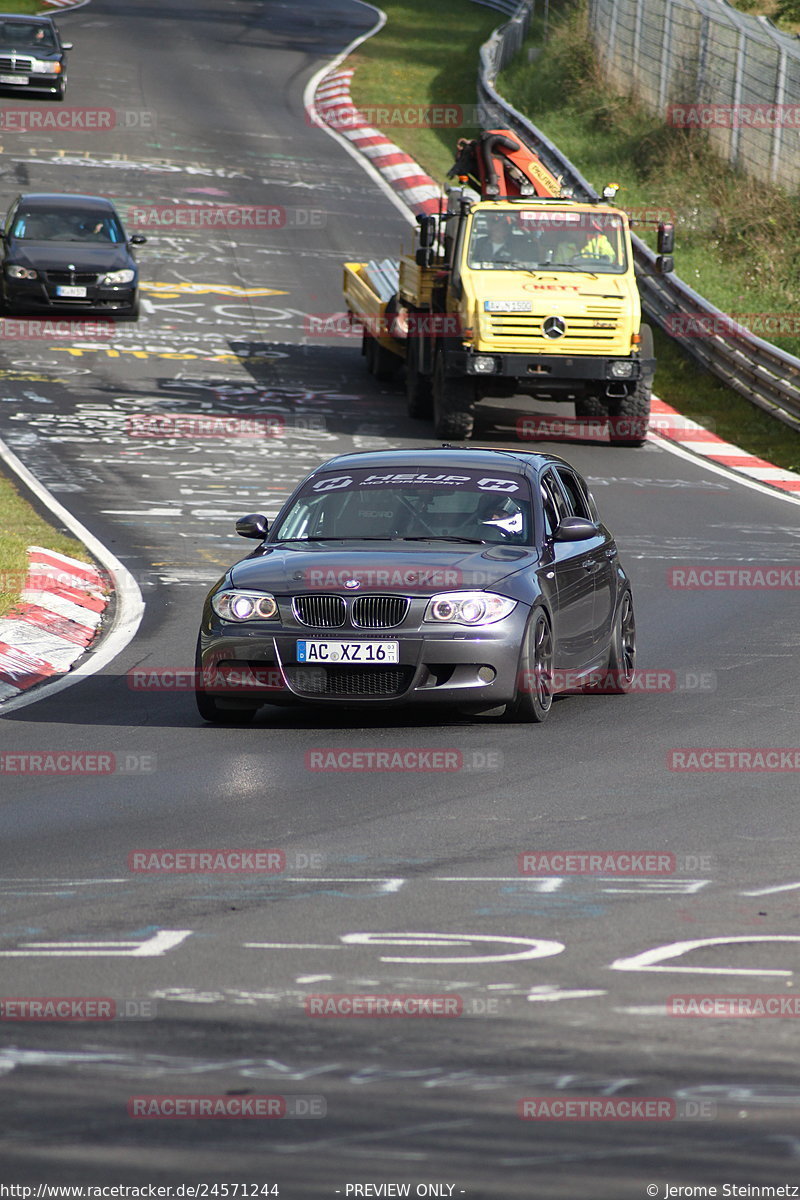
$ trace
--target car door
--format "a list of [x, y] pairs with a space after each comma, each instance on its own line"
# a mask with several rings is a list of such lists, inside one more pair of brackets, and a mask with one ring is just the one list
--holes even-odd
[[570, 671], [592, 665], [594, 625], [593, 620], [595, 551], [601, 537], [579, 542], [559, 542], [552, 540], [556, 524], [565, 517], [582, 514], [573, 511], [566, 491], [560, 482], [553, 467], [547, 467], [540, 476], [540, 492], [545, 518], [545, 531], [544, 553], [554, 574], [558, 607], [554, 614], [554, 634], [555, 642], [554, 665], [557, 670]]
[[594, 579], [593, 626], [593, 644], [598, 651], [608, 643], [611, 633], [617, 590], [617, 577], [616, 570], [618, 555], [616, 544], [610, 533], [600, 521], [598, 512], [585, 483], [577, 473], [565, 467], [556, 467], [555, 472], [576, 514], [585, 517], [598, 525], [601, 533], [600, 539], [582, 544], [587, 548], [592, 547], [587, 567]]

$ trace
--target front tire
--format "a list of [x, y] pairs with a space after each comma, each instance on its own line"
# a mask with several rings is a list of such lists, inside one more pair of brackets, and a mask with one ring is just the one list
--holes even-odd
[[614, 621], [610, 646], [608, 672], [603, 691], [609, 694], [625, 694], [631, 691], [635, 677], [636, 643], [635, 619], [631, 591], [626, 591], [620, 601]]
[[519, 722], [540, 723], [547, 719], [553, 703], [553, 639], [551, 621], [543, 608], [535, 609], [526, 631], [515, 700], [507, 708], [506, 719]]
[[468, 379], [456, 380], [446, 377], [444, 361], [444, 353], [440, 350], [437, 354], [433, 377], [433, 406], [434, 430], [436, 437], [448, 440], [466, 440], [471, 437], [474, 429], [474, 388]]
[[[653, 376], [649, 372], [640, 377], [633, 392], [620, 400], [611, 403], [609, 407], [609, 437], [612, 445], [634, 447], [640, 447], [645, 443], [649, 426], [650, 418]], [[641, 329], [640, 357], [644, 360], [653, 359], [654, 351], [652, 328], [642, 324]]]

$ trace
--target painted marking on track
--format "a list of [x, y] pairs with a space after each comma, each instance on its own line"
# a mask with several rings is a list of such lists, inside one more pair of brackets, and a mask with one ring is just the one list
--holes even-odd
[[335, 950], [356, 946], [371, 946], [382, 948], [401, 946], [442, 948], [447, 947], [463, 947], [475, 943], [500, 944], [523, 948], [502, 954], [488, 954], [460, 956], [380, 956], [380, 961], [390, 963], [487, 963], [526, 960], [554, 956], [566, 949], [563, 943], [541, 939], [524, 938], [500, 935], [482, 935], [403, 932], [399, 933], [357, 932], [340, 935], [341, 944], [254, 942], [243, 943], [246, 948], [259, 949], [298, 949]]
[[607, 991], [602, 989], [569, 990], [549, 985], [541, 985], [543, 986], [531, 988], [526, 998], [531, 1002], [545, 1002], [587, 998], [607, 995]]
[[800, 889], [800, 882], [773, 886], [752, 890], [747, 890], [740, 893], [747, 896], [758, 896], [778, 893]]
[[611, 969], [629, 971], [669, 972], [726, 975], [765, 976], [791, 976], [793, 971], [785, 969], [771, 969], [669, 966], [653, 965], [664, 961], [679, 958], [693, 950], [719, 946], [781, 942], [800, 943], [800, 935], [750, 935], [722, 938], [710, 938], [667, 944], [631, 957], [618, 959], [611, 964]]
[[194, 931], [188, 930], [162, 930], [143, 941], [120, 940], [110, 941], [38, 942], [22, 943], [23, 948], [16, 950], [0, 950], [0, 956], [39, 956], [90, 957], [103, 956], [148, 957], [161, 956], [184, 941]]
[[165, 298], [177, 298], [183, 295], [219, 295], [237, 297], [247, 297], [281, 295], [288, 295], [288, 291], [262, 287], [248, 287], [236, 285], [213, 284], [194, 282], [182, 282], [176, 283], [148, 281], [140, 284], [140, 289], [156, 296], [161, 296]]
[[380, 961], [424, 963], [428, 962], [453, 963], [467, 963], [502, 962], [547, 957], [559, 954], [565, 949], [564, 944], [554, 941], [498, 935], [485, 935], [425, 933], [410, 932], [393, 934], [379, 933], [354, 933], [342, 935], [342, 942], [353, 945], [372, 945], [380, 947], [403, 946], [457, 947], [478, 943], [500, 944], [524, 948], [502, 954], [451, 956], [381, 956]]

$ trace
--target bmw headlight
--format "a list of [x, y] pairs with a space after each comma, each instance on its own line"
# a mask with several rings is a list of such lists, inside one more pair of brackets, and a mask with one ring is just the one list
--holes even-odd
[[6, 272], [9, 277], [19, 279], [37, 279], [37, 272], [26, 267], [15, 265], [6, 265]]
[[236, 589], [228, 589], [217, 593], [212, 597], [211, 606], [215, 613], [224, 620], [242, 622], [253, 620], [271, 620], [279, 617], [279, 609], [274, 597], [270, 594], [262, 592], [252, 592]]
[[110, 272], [103, 277], [102, 283], [105, 285], [123, 284], [132, 282], [135, 276], [135, 272], [130, 269], [123, 269]]
[[33, 59], [31, 66], [32, 73], [41, 74], [60, 74], [62, 70], [61, 63], [50, 61]]
[[516, 601], [496, 594], [477, 591], [465, 592], [439, 593], [431, 598], [427, 607], [424, 620], [429, 622], [457, 624], [475, 626], [494, 623], [508, 616], [516, 606]]

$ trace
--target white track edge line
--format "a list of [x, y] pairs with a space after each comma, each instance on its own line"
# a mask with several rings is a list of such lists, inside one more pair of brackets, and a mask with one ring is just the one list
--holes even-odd
[[380, 31], [388, 21], [384, 11], [365, 0], [353, 0], [377, 14], [378, 21], [374, 27], [354, 40], [338, 55], [317, 71], [309, 81], [304, 90], [303, 99], [304, 108], [318, 126], [323, 129], [341, 145], [379, 187], [395, 207], [412, 226], [416, 226], [416, 217], [380, 174], [346, 138], [328, 125], [318, 114], [315, 102], [315, 92], [320, 81], [330, 72], [336, 69], [357, 47]]
[[793, 494], [780, 488], [767, 485], [743, 475], [734, 468], [725, 466], [701, 455], [692, 453], [689, 449], [651, 430], [648, 437], [663, 449], [697, 465], [701, 465], [714, 473], [721, 475], [743, 486], [759, 492], [771, 498], [786, 501], [796, 505], [800, 504], [800, 495]]
[[133, 576], [108, 548], [53, 496], [49, 490], [33, 475], [1, 438], [0, 441], [0, 458], [21, 481], [57, 519], [79, 539], [108, 572], [113, 582], [116, 601], [116, 610], [109, 632], [102, 635], [97, 651], [88, 650], [89, 657], [74, 670], [51, 681], [37, 685], [31, 690], [0, 704], [0, 717], [65, 689], [94, 674], [114, 659], [131, 641], [137, 632], [143, 616], [145, 607], [141, 592]]

